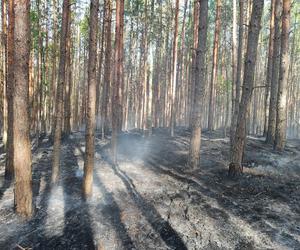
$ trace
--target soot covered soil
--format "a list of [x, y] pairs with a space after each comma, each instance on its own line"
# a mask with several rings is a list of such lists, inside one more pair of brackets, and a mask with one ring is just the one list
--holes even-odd
[[212, 134], [204, 133], [201, 154], [201, 168], [196, 171], [189, 171], [186, 167], [189, 139], [189, 132], [181, 128], [174, 138], [169, 137], [167, 130], [159, 129], [150, 137], [145, 138], [138, 132], [133, 131], [121, 135], [119, 139], [119, 166], [113, 166], [110, 161], [109, 140], [96, 139], [96, 157], [94, 175], [93, 197], [87, 201], [82, 200], [81, 191], [83, 168], [84, 133], [75, 133], [63, 143], [61, 154], [61, 176], [58, 186], [50, 187], [52, 145], [45, 139], [33, 153], [33, 183], [35, 214], [33, 218], [25, 221], [13, 213], [13, 186], [3, 179], [4, 166], [0, 167], [0, 243], [0, 249], [300, 249], [300, 141], [289, 141], [286, 151], [282, 153], [275, 152], [259, 138], [249, 138], [244, 161], [244, 173], [241, 179], [233, 180], [227, 178], [227, 170], [229, 155], [229, 145], [228, 138], [223, 139], [218, 132]]

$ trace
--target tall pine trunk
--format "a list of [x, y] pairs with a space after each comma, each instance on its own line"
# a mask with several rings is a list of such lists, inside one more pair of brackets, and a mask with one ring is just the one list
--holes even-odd
[[13, 126], [14, 131], [13, 136], [15, 155], [14, 153], [13, 162], [15, 173], [15, 188], [14, 190], [15, 196], [14, 200], [17, 213], [28, 218], [32, 215], [32, 186], [31, 151], [31, 145], [29, 137], [29, 115], [28, 111], [29, 97], [29, 66], [30, 44], [30, 26], [29, 22], [30, 0], [15, 0], [14, 9], [15, 18], [14, 37], [14, 43], [15, 47], [14, 52], [14, 89], [13, 118], [14, 121]]
[[201, 110], [204, 99], [205, 91], [205, 73], [206, 67], [205, 63], [207, 38], [208, 20], [208, 0], [200, 0], [199, 26], [198, 31], [198, 44], [196, 57], [195, 72], [195, 86], [194, 101], [192, 113], [192, 130], [190, 142], [189, 157], [189, 166], [193, 168], [197, 168], [200, 162], [200, 157], [201, 135], [201, 125], [202, 115]]
[[286, 140], [287, 118], [287, 98], [288, 82], [289, 60], [289, 40], [290, 20], [291, 0], [283, 0], [282, 24], [281, 43], [280, 66], [279, 79], [278, 86], [277, 105], [276, 109], [277, 113], [276, 125], [275, 142], [275, 146], [274, 144], [276, 150], [283, 150], [285, 146]]
[[105, 51], [104, 72], [104, 78], [103, 85], [102, 98], [101, 117], [101, 121], [102, 139], [104, 139], [105, 135], [106, 132], [107, 134], [108, 126], [108, 107], [109, 97], [110, 91], [109, 91], [111, 83], [111, 50], [111, 29], [112, 15], [112, 11], [111, 0], [105, 0], [105, 10], [106, 8], [105, 15]]
[[112, 152], [112, 159], [114, 164], [117, 164], [117, 137], [121, 113], [122, 112], [121, 108], [120, 99], [120, 89], [122, 81], [122, 73], [123, 51], [123, 37], [124, 15], [124, 0], [118, 0], [116, 6], [116, 21], [115, 44], [115, 53], [114, 58], [115, 60], [114, 79], [112, 106], [112, 136], [111, 140]]
[[175, 25], [174, 29], [173, 46], [173, 50], [172, 54], [173, 54], [172, 60], [171, 83], [171, 99], [172, 97], [171, 104], [171, 113], [170, 130], [171, 136], [174, 136], [174, 132], [176, 119], [176, 89], [177, 89], [176, 85], [176, 81], [177, 73], [176, 75], [177, 61], [177, 57], [178, 37], [178, 22], [179, 4], [179, 0], [176, 0], [175, 13]]
[[244, 38], [244, 0], [240, 0], [239, 3], [240, 12], [239, 15], [239, 38], [238, 42], [237, 61], [236, 72], [234, 86], [235, 84], [235, 92], [234, 107], [232, 121], [231, 147], [234, 143], [233, 138], [234, 140], [234, 135], [236, 131], [238, 114], [239, 112], [239, 107], [241, 95], [241, 91], [242, 71], [243, 58]]
[[66, 47], [68, 26], [70, 11], [70, 0], [63, 0], [63, 11], [62, 20], [60, 46], [60, 52], [59, 71], [57, 87], [56, 105], [55, 110], [55, 117], [54, 140], [53, 152], [52, 167], [52, 178], [51, 176], [52, 183], [56, 183], [58, 179], [59, 175], [60, 152], [61, 144], [61, 137], [63, 117], [63, 93], [65, 82], [65, 75], [66, 53]]
[[15, 24], [14, 15], [14, 0], [8, 0], [8, 23], [7, 46], [7, 80], [6, 84], [7, 106], [8, 125], [7, 136], [6, 159], [5, 177], [9, 179], [13, 178], [14, 174], [13, 158], [14, 156], [14, 146], [13, 137], [14, 139], [13, 130], [13, 108], [14, 74], [13, 62], [14, 42], [14, 22]]
[[243, 88], [241, 100], [239, 107], [239, 112], [237, 122], [236, 132], [234, 137], [232, 149], [232, 161], [229, 167], [229, 174], [234, 176], [242, 172], [242, 160], [245, 142], [246, 142], [246, 126], [247, 114], [249, 110], [254, 84], [255, 64], [256, 66], [257, 51], [259, 35], [261, 27], [261, 19], [263, 11], [264, 0], [253, 0], [253, 5], [252, 10], [251, 19], [248, 31], [248, 39], [246, 56], [244, 70]]
[[278, 88], [279, 73], [280, 61], [280, 26], [281, 10], [282, 0], [275, 0], [275, 22], [274, 41], [272, 69], [271, 87], [270, 94], [269, 116], [268, 121], [268, 129], [267, 133], [266, 142], [270, 144], [273, 144], [275, 139], [276, 119], [276, 108]]
[[93, 175], [94, 159], [94, 143], [95, 137], [96, 105], [96, 97], [97, 75], [97, 40], [98, 22], [98, 18], [99, 0], [91, 0], [90, 7], [90, 20], [89, 25], [90, 29], [89, 34], [89, 50], [88, 73], [88, 93], [87, 116], [86, 139], [86, 148], [84, 166], [83, 193], [86, 197], [92, 194]]
[[216, 96], [216, 87], [218, 68], [218, 58], [219, 42], [220, 38], [221, 20], [221, 0], [217, 0], [216, 12], [215, 25], [215, 30], [213, 46], [213, 56], [212, 69], [210, 87], [209, 103], [208, 120], [208, 130], [210, 131], [214, 130], [214, 123], [215, 117], [214, 119], [215, 114]]

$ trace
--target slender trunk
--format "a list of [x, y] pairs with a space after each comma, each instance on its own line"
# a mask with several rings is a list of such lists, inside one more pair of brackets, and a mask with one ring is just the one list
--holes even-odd
[[271, 89], [269, 110], [268, 129], [267, 133], [266, 142], [270, 144], [273, 144], [275, 139], [276, 119], [276, 107], [277, 99], [279, 74], [280, 60], [280, 22], [281, 14], [282, 0], [275, 0], [275, 20], [274, 24], [275, 28], [274, 33], [273, 57], [272, 68]]
[[231, 116], [230, 135], [230, 145], [234, 144], [233, 143], [233, 139], [235, 131], [235, 115], [234, 117], [236, 98], [236, 84], [237, 64], [237, 11], [236, 0], [233, 0], [233, 13], [232, 32], [232, 95], [232, 99], [231, 104], [232, 102], [231, 112]]
[[7, 77], [6, 88], [8, 111], [8, 129], [7, 136], [8, 134], [7, 141], [6, 156], [6, 160], [5, 177], [11, 179], [14, 175], [13, 156], [14, 158], [13, 127], [13, 106], [14, 76], [13, 59], [14, 45], [15, 47], [14, 40], [14, 7], [13, 9], [14, 4], [14, 0], [8, 0], [8, 23], [7, 46]]
[[174, 132], [176, 119], [176, 81], [177, 73], [176, 75], [177, 57], [178, 37], [178, 22], [179, 4], [179, 0], [176, 0], [175, 13], [175, 24], [173, 42], [173, 50], [172, 54], [173, 54], [172, 64], [172, 68], [171, 75], [172, 73], [171, 80], [171, 89], [172, 87], [171, 94], [172, 98], [171, 102], [171, 117], [170, 132], [172, 137], [174, 136]]
[[268, 107], [269, 97], [270, 87], [272, 84], [271, 80], [272, 78], [273, 57], [274, 35], [274, 29], [275, 9], [275, 0], [272, 0], [271, 5], [271, 9], [270, 28], [269, 42], [268, 57], [267, 69], [266, 84], [265, 94], [264, 111], [264, 136], [266, 136], [268, 124]]
[[208, 130], [210, 131], [214, 130], [214, 124], [215, 120], [214, 115], [215, 117], [216, 95], [216, 86], [218, 67], [218, 59], [219, 41], [220, 37], [221, 21], [221, 0], [217, 0], [216, 14], [215, 23], [215, 30], [213, 46], [213, 56], [212, 69], [210, 87], [209, 103], [208, 120]]
[[243, 88], [241, 101], [239, 107], [239, 113], [238, 115], [236, 132], [234, 138], [234, 143], [232, 147], [232, 161], [229, 167], [229, 173], [232, 177], [242, 172], [242, 160], [245, 142], [246, 142], [246, 124], [247, 116], [251, 102], [251, 100], [254, 84], [255, 64], [256, 66], [257, 51], [259, 35], [261, 27], [261, 19], [263, 10], [264, 2], [263, 0], [253, 0], [253, 6], [252, 10], [251, 19], [248, 31], [248, 39], [246, 56], [244, 70]]
[[291, 0], [283, 0], [282, 24], [281, 43], [280, 65], [279, 80], [278, 85], [277, 108], [276, 130], [275, 137], [275, 146], [274, 144], [276, 150], [283, 150], [285, 146], [286, 140], [287, 118], [287, 97], [288, 81], [289, 59], [289, 40], [290, 20]]
[[2, 138], [4, 147], [6, 148], [7, 138], [7, 131], [8, 127], [7, 114], [7, 74], [7, 0], [2, 0], [1, 4], [2, 30], [2, 40], [1, 38], [2, 46], [2, 52], [1, 50], [2, 58], [2, 91], [3, 89], [2, 95], [3, 99], [2, 106], [2, 127], [3, 125], [2, 132]]
[[52, 183], [56, 183], [58, 179], [59, 175], [60, 148], [61, 146], [61, 135], [63, 115], [63, 91], [65, 83], [65, 69], [66, 53], [67, 31], [68, 24], [69, 20], [70, 10], [70, 4], [69, 0], [63, 0], [63, 11], [62, 20], [60, 46], [60, 52], [59, 71], [57, 87], [56, 105], [55, 110], [55, 118], [54, 141], [53, 151], [52, 168]]
[[118, 0], [116, 6], [116, 20], [115, 43], [115, 52], [114, 59], [115, 63], [114, 76], [113, 97], [112, 104], [112, 136], [111, 140], [112, 150], [112, 159], [114, 164], [117, 164], [117, 137], [120, 118], [122, 110], [121, 111], [120, 96], [120, 89], [122, 81], [122, 73], [123, 51], [123, 37], [124, 15], [124, 0]]
[[52, 57], [52, 70], [51, 89], [51, 105], [52, 109], [51, 118], [51, 138], [52, 138], [54, 134], [55, 122], [54, 124], [55, 118], [54, 120], [55, 115], [55, 111], [54, 107], [55, 107], [56, 93], [57, 85], [56, 87], [57, 62], [57, 46], [58, 42], [57, 27], [57, 4], [56, 0], [53, 0], [53, 38]]
[[100, 35], [99, 33], [99, 39], [100, 47], [98, 65], [97, 77], [96, 96], [96, 128], [98, 131], [99, 127], [99, 117], [101, 116], [100, 111], [100, 100], [101, 78], [102, 70], [103, 58], [104, 42], [105, 38], [104, 40], [105, 25], [106, 11], [105, 6], [104, 9], [102, 21], [102, 31]]
[[189, 164], [193, 169], [197, 168], [200, 162], [200, 157], [201, 135], [201, 123], [202, 117], [201, 108], [202, 100], [204, 99], [205, 89], [205, 73], [206, 67], [205, 63], [207, 38], [208, 20], [208, 0], [200, 0], [200, 6], [198, 36], [198, 44], [196, 57], [195, 72], [195, 86], [194, 101], [192, 115], [192, 130], [190, 142], [189, 157]]
[[196, 59], [198, 43], [198, 34], [199, 18], [200, 6], [200, 2], [199, 0], [195, 0], [194, 2], [193, 19], [193, 42], [192, 61], [192, 67], [191, 71], [192, 71], [190, 80], [189, 91], [189, 102], [190, 100], [189, 107], [189, 125], [191, 125], [192, 115], [193, 106], [194, 102], [195, 79], [196, 73]]
[[83, 192], [86, 197], [92, 194], [93, 175], [94, 159], [94, 142], [95, 138], [96, 100], [97, 70], [97, 40], [98, 22], [98, 18], [99, 0], [91, 0], [90, 7], [90, 20], [89, 25], [90, 29], [89, 34], [89, 51], [88, 74], [88, 95], [87, 116], [86, 139], [86, 148], [84, 166]]
[[237, 64], [235, 82], [235, 97], [234, 102], [235, 100], [234, 107], [234, 111], [232, 120], [233, 120], [232, 126], [233, 126], [232, 130], [231, 139], [231, 145], [232, 147], [234, 143], [233, 138], [234, 140], [234, 135], [236, 131], [238, 114], [239, 112], [239, 107], [241, 95], [241, 91], [242, 71], [243, 56], [244, 40], [244, 0], [240, 0], [239, 3], [240, 12], [239, 15], [239, 39], [237, 57]]
[[72, 91], [71, 84], [71, 63], [71, 18], [69, 19], [67, 30], [66, 53], [65, 77], [64, 100], [64, 127], [63, 132], [64, 130], [64, 136], [68, 137], [71, 132], [71, 93], [72, 95], [71, 89]]
[[109, 95], [110, 91], [109, 91], [111, 83], [111, 33], [112, 11], [111, 0], [105, 0], [106, 15], [105, 20], [105, 32], [106, 36], [105, 47], [105, 52], [104, 73], [104, 80], [103, 84], [102, 101], [102, 119], [101, 123], [102, 131], [102, 138], [103, 140], [106, 132], [107, 134], [108, 126], [108, 111]]

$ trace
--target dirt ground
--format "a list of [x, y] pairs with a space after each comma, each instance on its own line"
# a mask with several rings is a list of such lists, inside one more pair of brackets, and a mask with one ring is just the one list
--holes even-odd
[[[287, 148], [283, 153], [274, 152], [270, 146], [265, 145], [262, 138], [249, 138], [246, 149], [244, 173], [241, 178], [234, 180], [227, 178], [227, 171], [229, 147], [228, 138], [222, 138], [221, 133], [203, 134], [201, 157], [201, 168], [196, 171], [189, 171], [186, 166], [189, 140], [189, 131], [180, 128], [174, 138], [167, 136], [167, 130], [161, 129], [155, 131], [151, 137], [143, 137], [140, 133], [133, 131], [121, 135], [119, 146], [119, 166], [111, 166], [108, 139], [104, 140], [96, 139], [96, 158], [94, 174], [93, 198], [84, 202], [81, 197], [81, 189], [83, 169], [84, 133], [74, 133], [62, 145], [61, 176], [59, 184], [54, 187], [50, 187], [52, 145], [45, 138], [33, 155], [33, 182], [35, 213], [33, 218], [25, 222], [13, 212], [13, 187], [3, 179], [3, 162], [0, 171], [0, 249], [161, 249], [300, 249], [300, 141], [289, 140]], [[5, 155], [1, 155], [2, 163]]]

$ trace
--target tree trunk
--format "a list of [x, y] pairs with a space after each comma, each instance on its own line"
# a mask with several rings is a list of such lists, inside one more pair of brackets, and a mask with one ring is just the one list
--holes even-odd
[[279, 80], [278, 85], [277, 108], [276, 130], [275, 139], [275, 146], [274, 144], [276, 150], [283, 150], [285, 146], [286, 140], [287, 118], [287, 96], [288, 82], [289, 60], [289, 40], [290, 20], [291, 0], [283, 0], [282, 24], [281, 43], [280, 65]]
[[216, 100], [216, 85], [218, 69], [218, 57], [219, 43], [221, 24], [221, 0], [217, 0], [216, 12], [215, 25], [215, 30], [213, 46], [213, 56], [212, 69], [210, 87], [209, 103], [208, 120], [208, 130], [210, 131], [214, 130], [214, 119]]
[[63, 93], [65, 82], [65, 70], [66, 54], [66, 50], [67, 34], [70, 11], [70, 4], [69, 0], [63, 0], [63, 11], [62, 20], [60, 46], [60, 52], [59, 71], [57, 87], [56, 105], [55, 110], [55, 118], [54, 141], [53, 151], [52, 170], [52, 178], [51, 176], [52, 183], [56, 183], [58, 179], [59, 173], [60, 150], [61, 144], [61, 136], [63, 116]]
[[13, 115], [14, 123], [14, 148], [15, 152], [13, 161], [15, 172], [15, 196], [14, 200], [17, 213], [28, 218], [32, 215], [32, 184], [31, 161], [31, 144], [29, 138], [29, 115], [28, 111], [29, 97], [29, 66], [30, 44], [30, 26], [29, 22], [30, 0], [15, 0], [14, 9], [15, 17], [14, 40], [15, 47], [14, 54], [14, 95]]
[[239, 112], [239, 107], [241, 95], [242, 68], [243, 58], [244, 37], [244, 0], [240, 0], [239, 3], [240, 12], [239, 15], [239, 41], [238, 45], [237, 64], [235, 82], [235, 94], [234, 111], [232, 119], [233, 121], [232, 126], [233, 126], [232, 130], [231, 139], [231, 145], [232, 147], [234, 143], [233, 138], [234, 140], [234, 135], [236, 131], [238, 114]]
[[189, 124], [191, 127], [192, 121], [192, 112], [194, 103], [194, 99], [195, 95], [194, 94], [195, 86], [196, 66], [196, 61], [198, 42], [198, 34], [199, 22], [200, 2], [199, 0], [195, 0], [194, 2], [193, 19], [193, 45], [191, 69], [191, 74], [189, 88]]
[[269, 111], [268, 128], [267, 136], [266, 138], [266, 142], [270, 144], [273, 144], [275, 139], [276, 119], [276, 107], [277, 99], [279, 74], [280, 60], [280, 26], [281, 10], [282, 0], [275, 0], [275, 22], [274, 41], [272, 69], [271, 88]]
[[189, 157], [189, 166], [193, 168], [197, 168], [200, 162], [200, 157], [201, 135], [201, 123], [202, 117], [201, 108], [205, 93], [205, 73], [206, 67], [205, 63], [207, 38], [208, 20], [208, 0], [200, 0], [200, 5], [198, 39], [198, 44], [196, 57], [195, 72], [195, 86], [194, 101], [192, 115], [192, 130], [190, 142]]
[[66, 138], [70, 135], [71, 131], [71, 93], [72, 95], [71, 89], [72, 91], [71, 82], [71, 54], [71, 46], [72, 48], [71, 41], [71, 19], [70, 17], [68, 24], [67, 31], [66, 52], [66, 57], [65, 74], [64, 103], [64, 126], [63, 133]]
[[88, 74], [88, 95], [87, 116], [86, 139], [86, 148], [84, 166], [83, 193], [86, 197], [90, 196], [92, 193], [93, 176], [94, 158], [94, 141], [95, 139], [96, 101], [97, 71], [97, 40], [98, 22], [98, 18], [99, 0], [91, 0], [90, 7], [90, 20], [89, 25], [90, 29], [89, 34], [89, 51]]
[[247, 50], [244, 69], [245, 69], [244, 73], [243, 88], [241, 101], [239, 106], [239, 110], [237, 126], [232, 148], [232, 161], [229, 167], [229, 175], [234, 176], [240, 174], [242, 171], [242, 163], [243, 151], [246, 139], [246, 123], [248, 110], [249, 110], [254, 83], [254, 77], [257, 54], [258, 40], [261, 27], [261, 19], [263, 10], [264, 2], [263, 0], [253, 0], [253, 6], [252, 10], [251, 19], [248, 31], [248, 37]]
[[119, 123], [119, 119], [122, 111], [120, 101], [120, 88], [122, 81], [122, 73], [123, 51], [123, 37], [124, 15], [124, 0], [118, 0], [116, 6], [116, 20], [115, 43], [115, 53], [114, 57], [115, 61], [114, 78], [113, 94], [112, 109], [112, 136], [111, 140], [112, 150], [112, 159], [114, 164], [117, 164], [117, 138]]
[[2, 89], [2, 96], [3, 100], [2, 105], [2, 139], [5, 150], [6, 148], [8, 123], [7, 118], [7, 70], [7, 0], [2, 0], [1, 4], [2, 30], [1, 44], [2, 46], [1, 55], [2, 53], [2, 81], [1, 85]]
[[177, 57], [178, 37], [178, 22], [179, 4], [179, 0], [176, 0], [175, 13], [175, 25], [174, 29], [173, 46], [173, 50], [172, 54], [173, 54], [172, 60], [171, 83], [172, 92], [171, 93], [172, 98], [171, 102], [171, 117], [170, 132], [172, 137], [174, 136], [174, 132], [176, 119], [176, 80], [177, 75], [176, 73], [177, 61]]
[[265, 137], [267, 133], [268, 121], [268, 108], [269, 96], [270, 88], [272, 84], [271, 80], [272, 78], [273, 57], [274, 37], [274, 29], [275, 9], [275, 1], [277, 0], [272, 0], [271, 5], [271, 9], [270, 26], [269, 45], [268, 54], [267, 71], [265, 95], [264, 119], [264, 135]]
[[5, 176], [9, 179], [13, 178], [14, 174], [13, 158], [14, 156], [14, 146], [13, 137], [14, 139], [13, 130], [13, 108], [14, 74], [13, 62], [14, 42], [14, 21], [15, 23], [14, 16], [14, 0], [8, 0], [8, 23], [7, 46], [7, 78], [6, 89], [8, 110], [7, 114], [8, 118], [7, 145], [6, 150], [6, 161]]
[[106, 7], [105, 16], [106, 14], [105, 21], [105, 33], [106, 37], [105, 46], [105, 52], [104, 73], [104, 77], [103, 88], [102, 97], [101, 122], [102, 138], [103, 140], [106, 132], [107, 134], [108, 126], [108, 113], [109, 91], [111, 83], [111, 29], [112, 15], [112, 11], [111, 0], [105, 0], [105, 9]]
[[97, 81], [96, 92], [96, 130], [100, 129], [99, 128], [99, 118], [101, 117], [100, 110], [100, 105], [101, 83], [102, 77], [101, 79], [102, 73], [103, 58], [104, 42], [105, 23], [106, 13], [106, 9], [104, 5], [101, 30], [101, 36], [99, 33], [99, 43], [100, 49], [98, 59]]
[[236, 0], [233, 0], [233, 13], [232, 32], [232, 91], [231, 96], [232, 94], [232, 99], [231, 103], [232, 103], [231, 112], [231, 116], [230, 135], [230, 145], [232, 145], [234, 135], [235, 131], [235, 117], [234, 117], [236, 98], [236, 83], [237, 63], [237, 11]]

